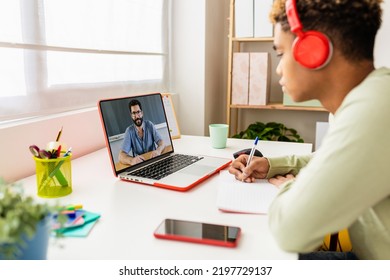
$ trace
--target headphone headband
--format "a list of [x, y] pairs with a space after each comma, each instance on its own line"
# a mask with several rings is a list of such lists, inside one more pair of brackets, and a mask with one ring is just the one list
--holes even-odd
[[296, 4], [296, 0], [287, 0], [286, 3], [286, 11], [288, 22], [290, 26], [291, 31], [294, 33], [301, 33], [303, 28], [298, 15]]

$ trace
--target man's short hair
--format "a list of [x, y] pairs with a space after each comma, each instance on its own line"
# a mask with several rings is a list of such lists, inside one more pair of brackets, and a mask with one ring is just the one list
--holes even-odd
[[[303, 26], [303, 31], [314, 30], [321, 32], [327, 35], [332, 42], [335, 49], [338, 49], [345, 58], [351, 61], [373, 60], [374, 47], [376, 34], [382, 23], [382, 13], [381, 4], [384, 0], [328, 0], [324, 1], [312, 0], [296, 0], [296, 4], [299, 18]], [[280, 23], [283, 31], [288, 32], [290, 29], [285, 9], [285, 4], [286, 0], [275, 0], [270, 14], [270, 18], [273, 23]]]
[[128, 105], [130, 112], [131, 113], [132, 113], [131, 111], [131, 107], [133, 106], [137, 106], [137, 104], [140, 108], [142, 112], [142, 106], [139, 100], [135, 99], [134, 99], [130, 101]]

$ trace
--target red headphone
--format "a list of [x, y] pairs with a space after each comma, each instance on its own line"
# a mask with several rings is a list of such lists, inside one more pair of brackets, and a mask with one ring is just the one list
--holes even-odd
[[293, 43], [293, 55], [296, 61], [306, 68], [313, 69], [319, 69], [325, 67], [332, 57], [332, 53], [333, 47], [331, 42], [326, 35], [320, 32], [311, 30], [305, 32], [302, 30], [303, 28], [298, 15], [296, 4], [296, 0], [286, 0], [286, 12], [291, 31], [297, 36]]

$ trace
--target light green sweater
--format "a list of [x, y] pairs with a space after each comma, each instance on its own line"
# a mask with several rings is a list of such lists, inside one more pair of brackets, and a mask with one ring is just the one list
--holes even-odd
[[269, 215], [270, 228], [279, 244], [284, 250], [303, 253], [311, 251], [321, 245], [325, 235], [348, 228], [354, 252], [361, 259], [390, 259], [390, 117], [390, 69], [381, 68], [372, 72], [363, 82], [349, 93], [334, 116], [334, 120], [320, 148], [310, 157], [293, 156], [277, 158], [269, 158], [270, 170], [267, 177], [289, 173], [298, 174], [295, 180], [285, 183], [270, 208]]

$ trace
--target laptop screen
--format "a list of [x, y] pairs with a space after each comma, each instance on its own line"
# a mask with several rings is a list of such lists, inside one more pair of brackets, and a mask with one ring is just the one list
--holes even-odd
[[161, 94], [157, 93], [153, 94], [113, 99], [103, 100], [99, 101], [99, 108], [105, 134], [107, 145], [112, 163], [115, 168], [116, 175], [126, 169], [134, 169], [147, 163], [152, 160], [158, 159], [165, 155], [173, 152], [173, 147]]

